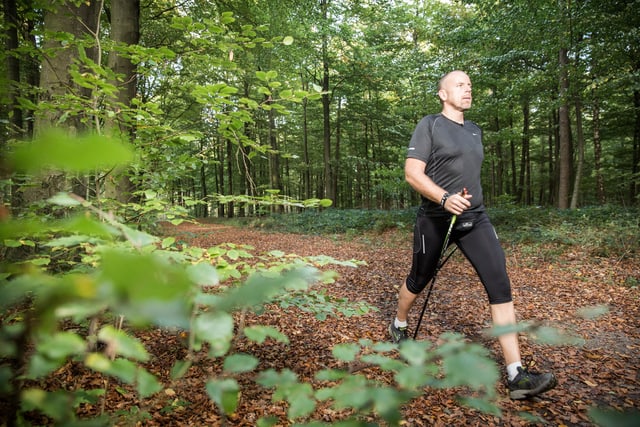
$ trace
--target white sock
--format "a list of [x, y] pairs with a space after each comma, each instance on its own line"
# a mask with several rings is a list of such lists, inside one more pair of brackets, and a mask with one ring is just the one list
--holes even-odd
[[510, 364], [506, 367], [509, 381], [512, 381], [518, 374], [518, 367], [522, 367], [522, 365], [521, 361], [517, 361]]
[[407, 321], [399, 321], [396, 316], [394, 322], [394, 326], [397, 328], [404, 328], [408, 326]]

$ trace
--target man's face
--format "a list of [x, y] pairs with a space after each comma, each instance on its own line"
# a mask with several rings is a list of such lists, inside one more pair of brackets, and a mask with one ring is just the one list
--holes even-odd
[[469, 77], [464, 72], [452, 72], [446, 77], [442, 83], [442, 86], [439, 92], [439, 95], [443, 102], [460, 111], [465, 111], [471, 107], [472, 99], [472, 85]]

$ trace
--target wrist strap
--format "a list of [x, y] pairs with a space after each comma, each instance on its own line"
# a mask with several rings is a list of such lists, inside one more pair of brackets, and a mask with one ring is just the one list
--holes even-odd
[[440, 204], [443, 208], [445, 204], [447, 199], [451, 196], [450, 195], [448, 192], [445, 192], [442, 197], [440, 203]]

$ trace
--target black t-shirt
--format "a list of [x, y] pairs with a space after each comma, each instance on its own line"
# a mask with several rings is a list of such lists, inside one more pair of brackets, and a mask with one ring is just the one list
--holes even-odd
[[[468, 212], [476, 212], [484, 210], [480, 176], [483, 159], [482, 130], [472, 121], [465, 120], [463, 125], [453, 121], [440, 114], [433, 114], [425, 117], [417, 124], [408, 147], [407, 157], [422, 160], [427, 164], [425, 172], [435, 183], [451, 194], [460, 193], [465, 187], [469, 194], [473, 196], [470, 200], [471, 206]], [[422, 197], [425, 210], [430, 214], [444, 213], [444, 209], [439, 204]]]

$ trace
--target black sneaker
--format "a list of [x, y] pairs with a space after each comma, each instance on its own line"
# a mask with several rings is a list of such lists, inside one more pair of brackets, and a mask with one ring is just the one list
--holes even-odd
[[508, 386], [510, 398], [515, 400], [524, 399], [546, 392], [556, 386], [557, 382], [553, 373], [543, 373], [543, 374], [532, 372], [525, 368], [518, 367], [518, 374], [512, 381], [508, 381]]
[[407, 327], [401, 327], [399, 328], [395, 327], [395, 325], [393, 321], [389, 326], [388, 330], [392, 341], [397, 344], [408, 339], [408, 331]]

